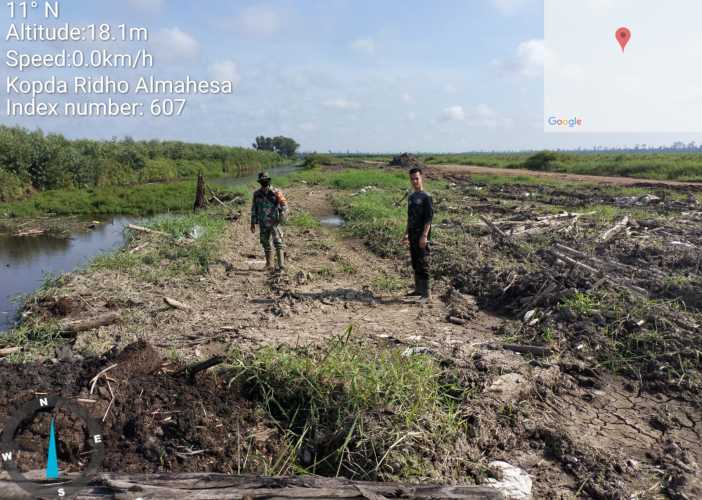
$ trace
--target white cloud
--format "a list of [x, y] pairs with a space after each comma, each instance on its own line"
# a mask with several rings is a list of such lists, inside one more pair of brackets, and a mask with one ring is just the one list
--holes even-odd
[[127, 0], [128, 5], [133, 8], [140, 10], [152, 12], [158, 12], [163, 8], [165, 4], [165, 0]]
[[414, 98], [408, 93], [406, 92], [401, 95], [401, 97], [402, 101], [406, 103], [410, 103], [414, 102]]
[[406, 117], [408, 121], [414, 121], [416, 118], [416, 113], [412, 112], [408, 112], [410, 113], [407, 113]]
[[462, 121], [466, 119], [466, 114], [464, 108], [459, 105], [448, 107], [442, 111], [440, 116], [440, 120], [445, 122], [450, 121]]
[[547, 50], [543, 39], [531, 39], [520, 43], [517, 48], [514, 56], [508, 60], [493, 60], [492, 65], [499, 71], [506, 74], [516, 75], [527, 78], [543, 78], [545, 62], [547, 58]]
[[493, 5], [503, 14], [513, 14], [523, 6], [526, 2], [526, 0], [492, 0]]
[[199, 42], [192, 36], [176, 27], [172, 28], [165, 28], [159, 31], [154, 37], [154, 45], [162, 57], [167, 60], [175, 60], [183, 58], [188, 59], [193, 59], [198, 55], [200, 48]]
[[501, 116], [487, 104], [481, 103], [474, 107], [467, 109], [460, 105], [452, 106], [444, 109], [437, 120], [443, 122], [461, 122], [470, 127], [494, 128], [501, 127], [510, 127], [514, 124], [512, 120]]
[[272, 7], [264, 5], [256, 5], [242, 9], [236, 21], [236, 24], [239, 30], [245, 34], [256, 37], [268, 37], [276, 33], [282, 25], [281, 21], [282, 17], [279, 11]]
[[350, 45], [351, 49], [355, 51], [360, 53], [364, 53], [370, 55], [374, 55], [376, 47], [374, 40], [370, 37], [365, 38], [359, 38], [353, 41]]
[[235, 88], [240, 83], [240, 76], [237, 63], [231, 60], [224, 60], [226, 61], [217, 62], [210, 66], [210, 70], [213, 76], [217, 80], [230, 81]]
[[356, 102], [345, 99], [335, 99], [331, 100], [328, 100], [323, 103], [325, 107], [333, 108], [338, 109], [357, 109], [361, 106]]

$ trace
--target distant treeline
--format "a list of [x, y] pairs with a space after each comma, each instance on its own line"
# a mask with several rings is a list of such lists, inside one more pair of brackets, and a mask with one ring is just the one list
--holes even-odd
[[0, 126], [0, 203], [21, 198], [33, 192], [65, 188], [88, 188], [106, 186], [126, 186], [143, 183], [189, 178], [197, 175], [201, 171], [207, 176], [213, 177], [235, 174], [241, 171], [249, 172], [283, 162], [283, 158], [274, 152], [215, 145], [193, 144], [176, 141], [136, 141], [128, 137], [120, 140], [101, 141], [89, 140], [69, 140], [59, 134], [44, 134], [41, 130], [31, 131], [18, 127], [13, 128]]
[[[617, 176], [661, 180], [702, 181], [702, 152], [675, 150], [661, 152], [644, 150], [633, 150], [628, 152], [620, 151], [601, 152], [587, 151], [551, 151], [508, 153], [417, 154], [421, 162], [428, 164], [452, 164], [521, 169], [569, 173], [583, 175]], [[370, 160], [386, 162], [391, 161], [392, 155], [337, 155], [338, 157]]]

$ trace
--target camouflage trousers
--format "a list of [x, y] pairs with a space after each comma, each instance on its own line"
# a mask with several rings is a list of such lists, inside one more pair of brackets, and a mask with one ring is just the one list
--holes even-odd
[[260, 226], [260, 241], [266, 254], [271, 251], [271, 239], [273, 240], [273, 244], [276, 249], [284, 249], [283, 233], [281, 229], [277, 224], [273, 226]]

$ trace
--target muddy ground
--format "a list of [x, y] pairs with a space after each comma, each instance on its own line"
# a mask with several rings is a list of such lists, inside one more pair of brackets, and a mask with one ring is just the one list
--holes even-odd
[[[32, 393], [50, 392], [89, 401], [93, 414], [105, 419], [107, 456], [104, 469], [123, 472], [210, 471], [231, 473], [271, 471], [285, 436], [279, 425], [266, 419], [248, 392], [228, 386], [227, 372], [199, 374], [193, 381], [176, 372], [183, 365], [236, 349], [253, 351], [264, 345], [316, 345], [354, 325], [354, 333], [370, 346], [414, 348], [438, 357], [460, 374], [460, 381], [472, 394], [461, 403], [460, 413], [469, 425], [463, 452], [470, 463], [463, 477], [443, 478], [447, 481], [481, 482], [488, 462], [499, 459], [526, 470], [534, 480], [534, 498], [702, 498], [702, 413], [699, 389], [700, 359], [700, 210], [683, 188], [660, 200], [628, 201], [607, 193], [513, 184], [506, 187], [473, 183], [468, 176], [432, 170], [430, 177], [445, 184], [437, 198], [434, 301], [420, 305], [403, 300], [404, 290], [386, 284], [399, 276], [409, 283], [406, 259], [377, 257], [364, 242], [333, 228], [287, 228], [288, 271], [282, 279], [264, 271], [260, 248], [244, 217], [230, 226], [216, 262], [205, 275], [154, 280], [115, 270], [70, 275], [55, 293], [54, 303], [33, 309], [33, 314], [75, 319], [115, 309], [122, 313], [122, 322], [79, 335], [73, 344], [31, 365], [0, 364], [0, 420]], [[604, 221], [590, 216], [566, 217], [557, 224], [532, 222], [565, 209], [576, 213], [596, 203], [638, 214], [619, 234], [599, 244], [597, 238], [620, 218]], [[322, 218], [332, 213], [333, 190], [296, 186], [286, 191], [292, 207]], [[610, 263], [606, 279], [543, 249], [552, 247], [555, 238], [564, 245]], [[550, 356], [534, 356], [501, 349], [504, 342], [549, 348]], [[190, 310], [177, 310], [163, 304], [164, 295], [188, 305]], [[91, 378], [114, 364], [119, 365], [100, 379], [91, 395]], [[131, 241], [129, 250], [137, 249], [152, 237], [144, 234]], [[483, 215], [503, 231], [500, 236], [476, 216]], [[583, 294], [592, 292], [597, 300], [583, 304]], [[392, 478], [392, 470], [380, 471], [376, 479]], [[40, 427], [27, 432], [34, 433], [45, 437], [49, 430]], [[71, 299], [69, 308], [57, 307], [63, 297]], [[598, 263], [569, 253], [573, 261]], [[648, 303], [631, 289], [646, 291]], [[435, 462], [450, 460], [436, 451]]]

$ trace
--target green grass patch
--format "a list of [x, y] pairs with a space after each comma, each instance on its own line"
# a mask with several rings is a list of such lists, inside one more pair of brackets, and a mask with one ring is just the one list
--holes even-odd
[[577, 292], [571, 297], [565, 298], [560, 301], [562, 305], [569, 308], [577, 314], [590, 315], [599, 305], [599, 301], [589, 293]]
[[[148, 216], [163, 212], [191, 210], [195, 195], [196, 181], [140, 185], [129, 187], [110, 187], [85, 190], [58, 190], [42, 192], [29, 199], [11, 203], [0, 204], [0, 215], [11, 217], [33, 217], [47, 214], [62, 215], [90, 215], [113, 214], [138, 215]], [[237, 193], [244, 191], [219, 188], [218, 191]]]
[[307, 212], [305, 211], [299, 211], [293, 215], [288, 219], [287, 224], [297, 228], [306, 229], [316, 229], [322, 226], [319, 220]]
[[[288, 435], [290, 450], [287, 454], [297, 463], [280, 473], [313, 473], [325, 475], [340, 475], [359, 479], [414, 478], [429, 478], [438, 467], [430, 461], [430, 456], [457, 445], [465, 436], [464, 422], [457, 416], [457, 406], [463, 397], [463, 392], [431, 357], [424, 355], [404, 357], [401, 350], [372, 348], [351, 338], [352, 330], [350, 326], [344, 335], [316, 348], [264, 347], [251, 356], [238, 351], [231, 353], [229, 360], [234, 367], [232, 383], [243, 393], [263, 406], [270, 418], [278, 422]], [[300, 463], [301, 450], [310, 450], [308, 463]]]
[[406, 289], [406, 282], [401, 278], [397, 276], [391, 275], [380, 275], [375, 277], [372, 283], [372, 287], [377, 290], [391, 293], [400, 291]]

